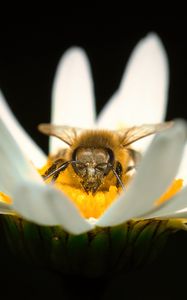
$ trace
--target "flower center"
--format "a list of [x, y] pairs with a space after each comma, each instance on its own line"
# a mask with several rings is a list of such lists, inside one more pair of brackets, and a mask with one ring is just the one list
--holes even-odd
[[[73, 170], [70, 165], [65, 171], [61, 172], [57, 178], [54, 183], [55, 187], [60, 190], [70, 198], [73, 203], [77, 206], [83, 217], [88, 218], [99, 218], [103, 213], [109, 206], [119, 195], [122, 189], [117, 187], [113, 184], [111, 184], [108, 189], [99, 190], [93, 194], [90, 192], [87, 193], [83, 188], [80, 183], [81, 182], [77, 180], [77, 176]], [[42, 176], [51, 165], [51, 163], [49, 160], [48, 163], [39, 171]], [[46, 183], [50, 183], [52, 178], [46, 179]], [[116, 182], [116, 178], [114, 182]]]
[[[54, 184], [60, 190], [66, 194], [77, 207], [80, 211], [83, 217], [88, 218], [99, 218], [110, 205], [119, 195], [122, 189], [117, 187], [113, 181], [111, 185], [108, 184], [108, 189], [98, 190], [94, 195], [90, 192], [86, 193], [80, 184], [77, 184], [77, 175], [73, 172], [71, 167], [60, 173]], [[171, 185], [168, 189], [160, 198], [155, 201], [155, 205], [159, 205], [168, 200], [174, 195], [182, 188], [183, 180], [181, 179], [175, 179]], [[47, 164], [39, 171], [42, 176], [51, 165], [50, 159]], [[51, 181], [51, 177], [45, 182], [50, 183]], [[129, 178], [123, 178], [124, 180], [128, 182]]]
[[0, 192], [0, 201], [4, 202], [8, 204], [11, 204], [12, 202], [12, 200], [9, 196], [2, 192]]
[[164, 194], [158, 199], [155, 201], [155, 205], [160, 205], [165, 202], [167, 201], [174, 195], [179, 191], [182, 189], [183, 184], [183, 180], [181, 179], [175, 179]]
[[[107, 185], [110, 187], [107, 189], [99, 190], [94, 194], [85, 192], [83, 188], [82, 188], [80, 184], [78, 186], [76, 179], [76, 175], [73, 173], [71, 168], [67, 168], [65, 171], [60, 173], [58, 177], [54, 183], [55, 187], [65, 193], [72, 202], [76, 205], [83, 217], [87, 218], [99, 218], [110, 205], [119, 195], [121, 191], [121, 188], [117, 188], [115, 184]], [[166, 201], [167, 201], [174, 195], [181, 190], [183, 183], [183, 179], [175, 179], [167, 190], [160, 198], [155, 201], [155, 205], [160, 205]], [[0, 201], [10, 204], [12, 203], [12, 199], [7, 195], [1, 192], [0, 193]], [[48, 162], [42, 169], [38, 170], [41, 175], [45, 173], [46, 170], [50, 167], [51, 163], [49, 160]], [[52, 178], [46, 179], [46, 183], [50, 183]]]

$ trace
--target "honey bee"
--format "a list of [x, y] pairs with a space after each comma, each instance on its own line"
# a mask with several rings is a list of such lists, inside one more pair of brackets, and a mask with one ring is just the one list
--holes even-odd
[[131, 145], [138, 140], [150, 135], [157, 133], [171, 127], [173, 122], [165, 122], [165, 123], [136, 126], [119, 130], [110, 131], [108, 130], [89, 130], [78, 128], [48, 124], [40, 124], [38, 127], [39, 131], [47, 135], [56, 137], [65, 142], [68, 147], [62, 149], [55, 155], [51, 156], [52, 164], [43, 175], [44, 180], [45, 180], [51, 177], [53, 182], [58, 178], [59, 174], [67, 168], [71, 168], [74, 179], [72, 180], [78, 180], [79, 184], [87, 193], [91, 192], [93, 194], [99, 190], [108, 190], [110, 185], [112, 184], [119, 187], [125, 188], [127, 175], [133, 169], [135, 169], [140, 158], [140, 153], [132, 148]]

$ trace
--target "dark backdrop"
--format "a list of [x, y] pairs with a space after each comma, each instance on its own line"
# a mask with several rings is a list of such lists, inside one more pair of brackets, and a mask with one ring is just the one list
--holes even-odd
[[[23, 21], [15, 21], [4, 22], [1, 27], [0, 66], [0, 86], [9, 104], [24, 127], [43, 149], [47, 151], [47, 139], [36, 131], [37, 123], [49, 121], [50, 111], [50, 97], [53, 78], [57, 64], [63, 52], [69, 47], [75, 45], [83, 47], [86, 51], [90, 60], [95, 84], [95, 91], [98, 112], [117, 88], [126, 63], [131, 52], [136, 43], [150, 31], [156, 32], [161, 38], [164, 44], [169, 58], [170, 72], [169, 105], [167, 115], [167, 120], [178, 117], [187, 118], [186, 100], [187, 72], [187, 33], [185, 20], [173, 17], [144, 17], [126, 16], [117, 23], [110, 21], [101, 24], [97, 22], [97, 16], [93, 22], [79, 22], [61, 18], [41, 17]], [[182, 272], [187, 270], [187, 234], [181, 232], [170, 238], [163, 253], [152, 266], [132, 274], [127, 277], [123, 276], [116, 278], [109, 284], [108, 289], [102, 299], [120, 299], [133, 299], [134, 294], [141, 299], [178, 299], [182, 297], [186, 282]], [[1, 286], [2, 293], [7, 291], [6, 299], [16, 294], [26, 299], [36, 299], [46, 294], [63, 299], [70, 299], [67, 292], [63, 294], [64, 287], [58, 275], [42, 270], [37, 270], [19, 263], [2, 247], [1, 251], [0, 272], [2, 277]], [[69, 286], [72, 291], [72, 285], [79, 294], [83, 287], [83, 294], [89, 300], [94, 291], [86, 292], [86, 282], [72, 280]], [[96, 284], [94, 280], [92, 288], [96, 292]], [[25, 291], [29, 292], [29, 296], [24, 296]], [[98, 288], [98, 294], [102, 291]]]

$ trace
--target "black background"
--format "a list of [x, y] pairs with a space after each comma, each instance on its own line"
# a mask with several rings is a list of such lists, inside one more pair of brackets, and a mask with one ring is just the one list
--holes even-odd
[[[9, 20], [1, 25], [0, 68], [0, 86], [10, 106], [21, 123], [40, 146], [47, 152], [47, 139], [37, 132], [36, 125], [41, 122], [48, 122], [50, 115], [50, 105], [51, 89], [56, 66], [63, 52], [69, 47], [75, 45], [83, 47], [87, 53], [91, 64], [95, 86], [95, 93], [97, 101], [97, 113], [117, 88], [129, 56], [136, 43], [150, 31], [156, 32], [162, 40], [168, 55], [170, 67], [170, 77], [169, 100], [167, 119], [179, 117], [187, 118], [186, 100], [187, 72], [187, 25], [184, 19], [169, 16], [157, 17], [145, 17], [125, 16], [116, 23], [109, 20], [105, 23], [97, 22], [97, 16], [93, 22], [84, 22], [61, 17], [41, 16], [26, 20]], [[0, 270], [1, 278], [1, 294], [7, 292], [5, 299], [17, 294], [21, 299], [37, 299], [45, 295], [62, 299], [73, 299], [79, 295], [86, 299], [98, 298], [105, 299], [132, 299], [135, 295], [142, 299], [180, 299], [186, 286], [185, 273], [187, 269], [187, 234], [182, 232], [174, 235], [170, 238], [163, 253], [153, 265], [128, 276], [119, 276], [110, 281], [102, 296], [98, 281], [87, 282], [77, 278], [70, 281], [64, 281], [57, 275], [45, 270], [37, 270], [19, 263], [11, 256], [3, 246], [1, 250]], [[89, 286], [89, 292], [85, 287]]]

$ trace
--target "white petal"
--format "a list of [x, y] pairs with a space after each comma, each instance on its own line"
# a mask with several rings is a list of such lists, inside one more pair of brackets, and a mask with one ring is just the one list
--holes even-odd
[[111, 205], [98, 222], [98, 225], [102, 226], [117, 225], [129, 219], [138, 217], [153, 208], [154, 202], [167, 189], [175, 175], [182, 156], [183, 149], [186, 141], [187, 131], [187, 127], [185, 122], [179, 119], [172, 128], [159, 134], [153, 141], [139, 167], [137, 175], [128, 189], [125, 195], [124, 194]]
[[0, 118], [0, 176], [0, 191], [4, 192], [10, 196], [12, 196], [12, 192], [16, 185], [23, 181], [28, 180], [33, 180], [39, 182], [43, 182], [41, 177], [35, 169], [33, 165], [29, 162], [25, 156], [17, 143], [14, 138], [5, 126], [5, 125]]
[[[166, 216], [168, 217], [163, 217], [164, 219], [167, 218], [171, 218], [172, 220], [172, 218], [176, 219], [187, 219], [187, 209], [183, 209], [185, 210], [180, 210], [174, 213], [171, 213], [173, 214]], [[185, 220], [184, 223], [187, 223], [187, 221]]]
[[94, 227], [82, 217], [77, 209], [69, 199], [61, 192], [55, 189], [48, 185], [43, 186], [35, 184], [29, 184], [22, 185], [18, 188], [17, 188], [14, 194], [14, 202], [13, 206], [16, 211], [26, 219], [34, 222], [41, 225], [50, 225], [48, 226], [60, 225], [66, 230], [71, 233], [76, 234], [80, 234], [89, 231]]
[[187, 144], [186, 147], [185, 147], [181, 163], [179, 169], [179, 170], [177, 174], [176, 178], [180, 178], [184, 180], [184, 186], [187, 185]]
[[160, 207], [156, 208], [150, 213], [143, 216], [144, 219], [149, 218], [156, 218], [154, 217], [163, 218], [176, 218], [184, 216], [184, 212], [185, 213], [187, 218], [187, 187], [185, 187], [182, 191], [178, 193], [168, 201], [164, 203]]
[[[58, 125], [64, 125], [87, 128], [93, 127], [95, 120], [95, 107], [94, 100], [93, 83], [92, 81], [89, 63], [87, 57], [85, 53], [82, 49], [75, 47], [67, 51], [63, 56], [58, 66], [53, 88], [52, 99], [52, 112], [51, 123]], [[55, 152], [58, 147], [62, 147], [63, 143], [57, 139], [51, 137], [50, 144], [50, 152]]]
[[4, 98], [0, 90], [0, 117], [4, 123], [11, 133], [12, 133], [19, 144], [22, 150], [29, 158], [35, 166], [39, 168], [43, 166], [46, 160], [46, 156], [43, 152], [37, 145], [30, 137], [19, 123], [11, 111]]
[[166, 54], [161, 41], [155, 33], [150, 34], [139, 42], [132, 53], [118, 91], [116, 92], [100, 114], [98, 120], [98, 126], [114, 129], [120, 126], [125, 125], [129, 126], [145, 124], [146, 123], [156, 123], [164, 120], [167, 103], [168, 85], [168, 62]]

